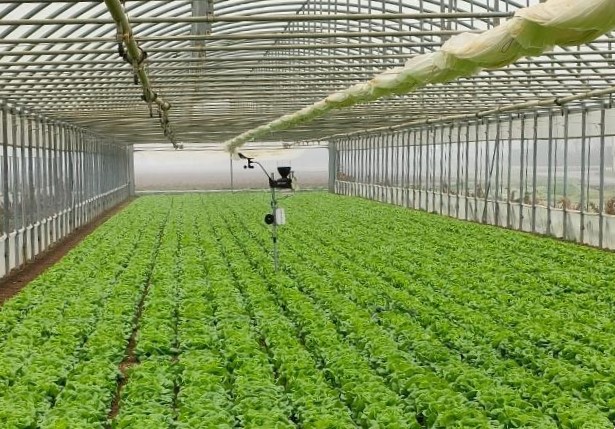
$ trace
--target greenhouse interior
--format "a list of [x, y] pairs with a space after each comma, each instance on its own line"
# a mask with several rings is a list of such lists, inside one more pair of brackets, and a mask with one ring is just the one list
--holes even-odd
[[615, 0], [101, 0], [0, 0], [0, 429], [404, 429], [459, 428], [614, 429], [615, 416]]

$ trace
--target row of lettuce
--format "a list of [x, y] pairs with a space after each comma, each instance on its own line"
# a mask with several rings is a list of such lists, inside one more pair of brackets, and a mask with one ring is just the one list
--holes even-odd
[[[612, 280], [615, 276], [614, 255], [584, 248], [359, 200], [306, 192], [284, 201], [290, 223], [281, 230], [281, 271], [274, 273], [270, 253], [271, 237], [261, 218], [268, 205], [267, 194], [228, 194], [141, 198], [105, 225], [0, 311], [0, 426], [7, 428], [319, 428], [612, 428], [615, 417], [615, 333]], [[126, 371], [127, 382], [117, 394], [120, 371], [132, 333], [136, 333], [135, 361]]]
[[168, 207], [144, 200], [141, 204], [129, 207], [122, 215], [112, 218], [57, 264], [33, 282], [19, 295], [5, 304], [0, 312], [0, 426], [4, 428], [49, 428], [101, 427], [106, 420], [117, 384], [118, 366], [124, 356], [127, 340], [131, 333], [135, 307], [154, 262], [152, 252], [156, 249]]
[[[186, 248], [200, 254], [192, 279], [199, 278], [201, 293], [178, 290], [179, 308], [187, 297], [200, 296], [207, 302], [199, 304], [207, 340], [198, 345], [179, 341], [179, 378], [184, 380], [191, 361], [207, 365], [206, 381], [208, 404], [221, 405], [211, 410], [199, 404], [204, 420], [215, 417], [243, 427], [457, 427], [611, 428], [615, 417], [611, 353], [612, 313], [597, 314], [590, 311], [611, 296], [609, 278], [613, 278], [612, 255], [542, 239], [441, 219], [366, 202], [319, 194], [297, 196], [287, 202], [291, 223], [282, 232], [282, 272], [272, 272], [269, 231], [260, 223], [259, 208], [266, 208], [266, 196], [213, 196], [185, 199], [184, 208], [197, 229], [183, 229], [190, 241], [180, 246], [176, 264], [187, 266]], [[186, 417], [197, 412], [187, 408], [181, 385], [176, 403], [167, 404], [184, 427], [198, 427]], [[243, 409], [243, 380], [269, 405], [261, 412], [255, 404]], [[258, 363], [245, 374], [245, 360]], [[174, 277], [182, 285], [188, 285], [187, 278]], [[180, 309], [178, 336], [182, 334]], [[574, 266], [574, 273], [562, 269]]]
[[[317, 198], [300, 196], [287, 202], [290, 223], [281, 236], [284, 272], [293, 288], [311, 299], [335, 325], [345, 341], [362, 351], [376, 373], [384, 375], [388, 385], [400, 395], [421, 424], [438, 427], [477, 427], [611, 427], [615, 418], [615, 379], [610, 369], [615, 363], [613, 308], [615, 266], [612, 254], [549, 240], [473, 225], [360, 200], [345, 200], [328, 194]], [[226, 210], [235, 213], [226, 224], [242, 245], [248, 260], [257, 261], [271, 239], [249, 206], [226, 203]], [[253, 268], [270, 266], [264, 256]], [[409, 386], [400, 386], [404, 382], [410, 379]]]

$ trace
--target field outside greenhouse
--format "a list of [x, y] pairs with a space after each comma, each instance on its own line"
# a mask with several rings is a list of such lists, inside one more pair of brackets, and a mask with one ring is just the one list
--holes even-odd
[[567, 428], [612, 428], [615, 421], [615, 328], [613, 302], [614, 255], [604, 251], [354, 198], [306, 192], [281, 201], [287, 212], [288, 224], [280, 228], [280, 271], [272, 270], [270, 230], [261, 221], [269, 201], [268, 193], [236, 193], [140, 197], [0, 308], [0, 427], [5, 429], [132, 428]]

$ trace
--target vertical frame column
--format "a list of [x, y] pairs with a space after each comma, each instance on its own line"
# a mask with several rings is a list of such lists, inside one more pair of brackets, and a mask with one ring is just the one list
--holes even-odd
[[9, 241], [10, 219], [10, 208], [9, 185], [9, 142], [8, 144], [9, 135], [8, 131], [9, 125], [9, 119], [8, 121], [9, 112], [7, 106], [2, 106], [1, 111], [2, 115], [2, 188], [3, 202], [2, 213], [3, 217], [2, 222], [3, 227], [4, 253], [4, 274], [7, 274], [10, 270], [10, 248]]
[[[434, 151], [437, 147], [439, 150], [439, 167], [438, 176], [439, 182], [437, 188], [439, 192], [439, 214], [443, 216], [444, 194], [444, 172], [445, 168], [444, 149], [444, 126], [440, 124], [439, 129], [440, 130], [439, 137], [439, 144], [434, 146]], [[434, 186], [434, 191], [436, 188]], [[435, 205], [435, 198], [434, 203]]]
[[22, 203], [20, 162], [19, 158], [20, 152], [18, 146], [21, 142], [22, 138], [21, 121], [21, 111], [15, 109], [11, 111], [12, 115], [12, 123], [11, 130], [12, 134], [11, 143], [11, 152], [12, 176], [11, 180], [12, 206], [12, 214], [13, 222], [11, 234], [13, 239], [12, 259], [13, 261], [9, 269], [18, 268], [21, 264], [21, 247], [20, 243], [22, 232]]
[[487, 119], [483, 119], [483, 123], [485, 126], [485, 163], [483, 197], [484, 199], [483, 204], [483, 213], [481, 217], [481, 222], [486, 224], [488, 220], [489, 210], [489, 195], [491, 192], [491, 176], [493, 173], [493, 168], [492, 163], [490, 159], [491, 152], [490, 151], [491, 147], [490, 142], [491, 135], [489, 133], [489, 129], [491, 125], [491, 121]]
[[586, 108], [584, 107], [581, 113], [582, 114], [581, 145], [581, 178], [580, 201], [580, 242], [585, 243], [585, 237], [586, 193], [585, 194], [586, 186], [586, 173], [587, 151], [587, 117], [588, 113]]
[[563, 235], [564, 239], [570, 239], [569, 222], [569, 204], [568, 191], [569, 169], [569, 112], [568, 108], [564, 108], [564, 152], [563, 159], [564, 157], [563, 178], [563, 198], [562, 202], [563, 216]]
[[136, 189], [134, 179], [135, 179], [134, 170], [134, 145], [128, 145], [126, 149], [127, 161], [127, 171], [128, 193], [128, 197], [132, 197], [136, 194]]
[[533, 146], [532, 151], [533, 155], [532, 164], [532, 190], [531, 213], [531, 230], [534, 234], [536, 231], [537, 205], [537, 168], [538, 146], [539, 142], [538, 129], [538, 114], [536, 111], [533, 116]]
[[[494, 198], [494, 222], [496, 226], [500, 226], [500, 206], [501, 202], [500, 189], [500, 185], [501, 169], [502, 169], [500, 156], [501, 142], [501, 118], [498, 116], [496, 119], [496, 124], [495, 145], [494, 152], [495, 166], [492, 162], [492, 167], [495, 171]], [[491, 177], [490, 182], [491, 184]]]
[[339, 166], [339, 162], [337, 162], [338, 150], [337, 145], [337, 141], [330, 141], [328, 145], [328, 153], [329, 157], [328, 162], [329, 175], [328, 180], [328, 190], [331, 194], [335, 192], [335, 184], [337, 176]]
[[508, 142], [507, 165], [507, 200], [506, 205], [507, 209], [506, 220], [506, 228], [513, 228], [512, 215], [512, 201], [513, 197], [512, 192], [512, 165], [513, 153], [512, 149], [513, 145], [513, 119], [512, 115], [508, 115]]
[[27, 236], [28, 248], [27, 250], [29, 258], [34, 258], [37, 252], [35, 241], [35, 237], [36, 233], [35, 224], [39, 219], [35, 192], [35, 170], [34, 147], [36, 144], [34, 141], [37, 135], [37, 131], [33, 128], [36, 126], [33, 116], [27, 116], [27, 148], [28, 170], [28, 186], [29, 190], [28, 195], [28, 202], [27, 220], [29, 231]]
[[553, 171], [554, 167], [553, 160], [554, 162], [553, 149], [554, 147], [553, 142], [554, 136], [553, 129], [554, 123], [552, 110], [550, 110], [548, 116], [549, 129], [548, 132], [548, 145], [547, 143], [548, 157], [547, 162], [548, 166], [547, 179], [547, 220], [546, 235], [552, 235], [552, 207], [554, 206]]
[[599, 240], [598, 244], [600, 248], [604, 248], [605, 220], [604, 216], [605, 212], [605, 198], [604, 194], [605, 178], [605, 167], [606, 129], [606, 107], [604, 103], [601, 105], [600, 116], [600, 122], [599, 126], [600, 130], [599, 140], [600, 148], [599, 183], [599, 203], [598, 207], [599, 225]]
[[525, 153], [525, 114], [521, 114], [521, 119], [520, 147], [520, 178], [519, 183], [520, 187], [519, 204], [519, 210], [518, 229], [523, 231], [524, 219], [524, 213], [525, 191], [526, 186], [525, 183], [525, 162], [526, 158]]
[[27, 117], [24, 112], [20, 112], [20, 165], [20, 171], [21, 215], [20, 260], [20, 265], [25, 264], [28, 259], [28, 237], [30, 226], [28, 215], [30, 211], [29, 202], [30, 201], [29, 194], [30, 189], [28, 184], [30, 176], [29, 177], [28, 169], [26, 147], [28, 144], [28, 130]]
[[419, 144], [420, 144], [420, 136], [422, 134], [422, 128], [420, 131], [420, 135], [415, 128], [412, 132], [413, 160], [413, 168], [412, 191], [413, 196], [412, 201], [412, 205], [413, 209], [417, 209], [417, 201], [420, 196], [420, 190], [417, 188], [420, 188], [420, 173], [421, 165], [419, 159], [421, 155]]

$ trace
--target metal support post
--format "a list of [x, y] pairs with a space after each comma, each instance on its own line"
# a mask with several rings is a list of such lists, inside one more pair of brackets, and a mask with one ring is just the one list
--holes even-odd
[[337, 161], [338, 151], [337, 142], [331, 141], [328, 147], [328, 153], [329, 157], [328, 161], [329, 167], [328, 189], [329, 193], [335, 193], [335, 184], [337, 172], [339, 166]]
[[[274, 260], [274, 269], [277, 274], [279, 267], [279, 258], [278, 241], [277, 220], [273, 222], [272, 227], [273, 254]], [[271, 191], [271, 206], [272, 212], [275, 217], [278, 206], [276, 196], [275, 187], [270, 187]], [[274, 180], [274, 173], [271, 173], [271, 179]]]
[[[495, 166], [492, 164], [491, 168], [495, 170], [495, 182], [494, 203], [494, 207], [495, 225], [500, 226], [499, 216], [500, 218], [500, 173], [501, 169], [500, 160], [501, 126], [501, 120], [499, 116], [496, 120], [496, 127], [495, 146], [494, 150]], [[491, 183], [491, 176], [490, 178], [490, 185]]]
[[452, 149], [453, 145], [452, 136], [454, 124], [450, 124], [448, 128], [448, 149], [447, 162], [448, 160], [447, 169], [446, 191], [447, 195], [447, 214], [450, 218], [451, 214], [451, 205], [452, 197], [451, 193], [452, 185]]
[[480, 143], [480, 122], [476, 120], [475, 124], [474, 131], [475, 142], [474, 140], [474, 220], [478, 222], [479, 221], [478, 214], [478, 197], [480, 186], [480, 175], [479, 177], [480, 167], [479, 163], [480, 159], [478, 150]]
[[605, 208], [604, 186], [605, 184], [605, 156], [606, 136], [605, 138], [606, 130], [606, 108], [604, 104], [601, 106], [600, 131], [600, 146], [599, 187], [599, 247], [604, 248], [605, 218], [604, 220]]
[[234, 181], [233, 162], [233, 158], [232, 154], [230, 155], [229, 156], [229, 166], [230, 178], [230, 182], [231, 192], [234, 192]]
[[419, 164], [418, 179], [418, 189], [417, 196], [416, 201], [417, 199], [418, 205], [414, 207], [417, 209], [421, 209], [422, 201], [421, 203], [423, 188], [423, 154], [425, 145], [422, 143], [426, 140], [423, 137], [425, 128], [421, 128], [418, 145], [419, 155], [419, 159], [418, 166]]
[[554, 192], [553, 187], [553, 138], [554, 137], [553, 130], [554, 123], [553, 118], [553, 113], [550, 109], [548, 117], [549, 121], [548, 142], [547, 149], [548, 147], [548, 166], [547, 189], [547, 227], [546, 234], [551, 236], [552, 232], [552, 209], [554, 197], [553, 192]]
[[462, 192], [461, 179], [461, 131], [461, 124], [456, 121], [455, 126], [457, 129], [456, 152], [457, 156], [456, 171], [456, 183], [455, 187], [456, 191], [455, 217], [459, 219], [460, 201], [460, 196]]
[[[444, 190], [443, 186], [444, 176], [445, 163], [444, 158], [444, 125], [439, 125], [440, 135], [440, 141], [438, 145], [434, 144], [434, 151], [439, 148], [439, 182], [437, 188], [439, 195], [439, 214], [443, 215]], [[434, 191], [436, 190], [436, 186], [434, 186]], [[434, 198], [434, 206], [435, 204], [435, 196]], [[435, 133], [434, 134], [434, 140], [435, 138]], [[435, 163], [435, 156], [434, 161]]]
[[533, 138], [533, 144], [532, 175], [532, 203], [531, 230], [534, 234], [536, 231], [536, 225], [537, 203], [537, 160], [539, 139], [538, 134], [538, 114], [534, 112], [533, 128], [534, 135]]
[[13, 221], [12, 230], [14, 234], [14, 243], [13, 252], [14, 266], [11, 268], [18, 268], [21, 262], [20, 258], [19, 233], [22, 227], [21, 222], [21, 197], [20, 188], [21, 180], [19, 168], [18, 149], [18, 144], [21, 140], [20, 125], [20, 112], [16, 110], [11, 110], [12, 119], [11, 130], [12, 134], [11, 143], [11, 159], [12, 169], [11, 173], [12, 213], [12, 217]]
[[441, 148], [441, 143], [438, 142], [439, 130], [440, 130], [439, 125], [433, 125], [430, 143], [430, 163], [431, 161], [430, 170], [430, 174], [431, 204], [432, 202], [431, 211], [433, 214], [438, 212], [436, 200], [438, 199], [438, 192], [439, 186], [437, 182], [439, 175], [438, 171], [440, 164], [438, 160], [439, 156], [438, 157], [439, 148]]
[[581, 184], [580, 207], [581, 224], [580, 227], [580, 239], [582, 243], [584, 243], [586, 204], [586, 180], [587, 146], [587, 110], [584, 108], [582, 112], [582, 133], [581, 142], [582, 146], [581, 153]]
[[23, 111], [20, 115], [20, 159], [21, 163], [20, 170], [20, 188], [21, 196], [20, 200], [21, 206], [21, 226], [22, 230], [21, 241], [21, 263], [24, 264], [27, 260], [29, 240], [28, 241], [29, 228], [28, 218], [30, 210], [29, 205], [29, 190], [28, 183], [29, 177], [27, 165], [26, 147], [28, 138], [26, 117]]
[[569, 232], [568, 229], [568, 220], [569, 216], [568, 209], [569, 211], [568, 202], [568, 187], [569, 165], [568, 163], [569, 159], [569, 112], [568, 108], [564, 108], [564, 153], [563, 157], [564, 161], [563, 196], [563, 235], [564, 239], [568, 239]]
[[520, 163], [520, 184], [519, 207], [519, 230], [523, 230], [524, 212], [525, 188], [525, 175], [524, 173], [526, 161], [525, 150], [525, 114], [521, 114], [521, 122]]
[[512, 192], [511, 188], [512, 184], [512, 151], [513, 129], [513, 124], [512, 115], [508, 115], [508, 139], [507, 170], [507, 207], [506, 224], [507, 228], [512, 228]]
[[3, 151], [2, 168], [2, 180], [3, 208], [2, 213], [3, 217], [4, 247], [4, 257], [5, 275], [10, 271], [10, 248], [8, 238], [10, 226], [10, 210], [9, 187], [9, 169], [8, 146], [8, 140], [9, 136], [8, 131], [9, 124], [8, 117], [8, 109], [2, 105], [2, 147]]
[[65, 147], [68, 158], [67, 168], [68, 172], [68, 195], [70, 211], [69, 220], [69, 231], [76, 229], [76, 193], [74, 167], [75, 163], [74, 159], [75, 155], [74, 128], [67, 128], [67, 143]]
[[426, 154], [425, 163], [425, 210], [429, 212], [429, 181], [431, 172], [430, 169], [430, 153], [431, 129], [429, 126], [427, 129], [427, 134], [424, 145]]
[[34, 243], [35, 239], [35, 230], [34, 225], [39, 219], [38, 213], [36, 205], [34, 165], [34, 155], [33, 148], [34, 144], [33, 140], [37, 134], [34, 130], [34, 118], [28, 116], [27, 121], [27, 140], [28, 184], [28, 199], [27, 222], [29, 227], [28, 244], [31, 258], [35, 258], [36, 252]]

